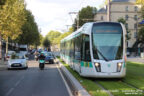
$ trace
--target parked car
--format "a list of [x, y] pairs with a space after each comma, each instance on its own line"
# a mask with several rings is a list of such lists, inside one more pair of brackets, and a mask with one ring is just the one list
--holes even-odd
[[46, 58], [45, 59], [45, 63], [49, 63], [54, 64], [54, 60], [55, 58], [53, 54], [51, 53], [53, 52], [45, 52], [47, 51], [43, 52]]
[[6, 56], [6, 53], [4, 59], [6, 61], [8, 61], [11, 57], [11, 55], [17, 53], [14, 51], [8, 51]]
[[17, 68], [23, 68], [27, 69], [28, 68], [27, 61], [28, 57], [27, 59], [26, 56], [22, 54], [18, 53], [16, 54], [11, 55], [10, 61], [9, 59], [8, 62], [8, 66], [7, 64], [8, 69]]

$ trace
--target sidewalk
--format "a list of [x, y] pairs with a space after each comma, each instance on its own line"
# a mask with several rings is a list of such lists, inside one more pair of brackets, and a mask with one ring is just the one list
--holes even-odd
[[5, 60], [0, 60], [0, 70], [3, 70], [7, 68], [6, 62], [3, 61]]
[[127, 57], [127, 61], [135, 62], [142, 63], [144, 64], [144, 58], [136, 57]]

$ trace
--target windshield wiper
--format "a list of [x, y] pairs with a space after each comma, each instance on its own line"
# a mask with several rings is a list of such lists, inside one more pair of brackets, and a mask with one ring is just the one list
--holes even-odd
[[110, 61], [99, 51], [96, 47], [97, 52], [102, 56], [105, 61]]

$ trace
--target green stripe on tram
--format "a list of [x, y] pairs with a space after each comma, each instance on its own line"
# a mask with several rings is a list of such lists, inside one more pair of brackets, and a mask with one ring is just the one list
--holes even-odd
[[92, 67], [92, 62], [87, 62], [81, 61], [81, 66], [84, 67], [88, 67], [92, 68], [93, 66]]
[[[93, 66], [92, 67], [92, 62], [88, 62], [82, 61], [80, 63], [81, 67], [87, 67], [92, 68]], [[69, 60], [69, 61], [73, 61], [73, 62], [78, 64], [80, 62], [78, 60], [74, 59], [72, 59], [68, 56], [62, 54], [64, 57], [65, 58]]]

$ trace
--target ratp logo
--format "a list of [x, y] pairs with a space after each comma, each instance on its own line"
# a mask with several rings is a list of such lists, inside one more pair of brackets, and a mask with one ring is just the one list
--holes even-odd
[[111, 67], [111, 65], [109, 64], [106, 66]]

